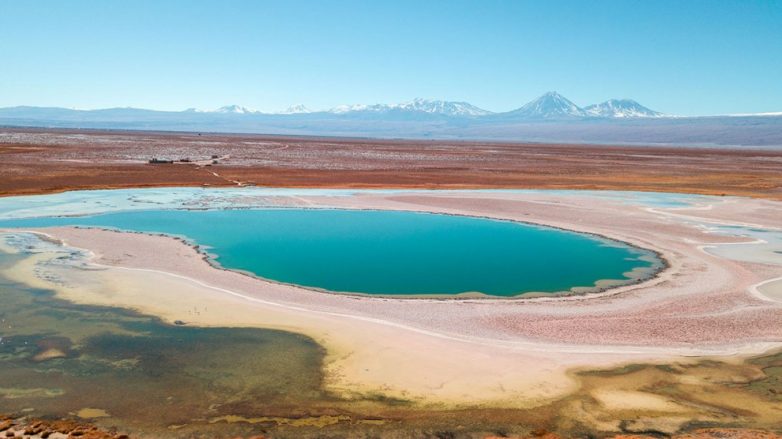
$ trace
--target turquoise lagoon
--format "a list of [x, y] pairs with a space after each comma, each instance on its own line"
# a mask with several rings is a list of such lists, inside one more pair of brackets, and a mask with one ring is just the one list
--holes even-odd
[[[216, 263], [225, 268], [244, 271], [270, 280], [332, 291], [381, 295], [448, 295], [477, 292], [492, 296], [514, 296], [529, 292], [551, 293], [568, 291], [576, 287], [593, 287], [600, 280], [627, 282], [638, 279], [638, 273], [649, 276], [662, 264], [651, 252], [593, 236], [540, 226], [481, 218], [410, 212], [287, 208], [255, 209], [173, 210], [139, 210], [73, 217], [44, 217], [0, 220], [0, 227], [37, 227], [71, 225], [160, 233], [183, 237], [205, 248]], [[627, 276], [634, 269], [635, 277]]]

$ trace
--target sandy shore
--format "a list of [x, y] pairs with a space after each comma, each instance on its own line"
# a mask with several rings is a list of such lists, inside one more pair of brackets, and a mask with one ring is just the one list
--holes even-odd
[[596, 294], [555, 298], [466, 300], [405, 299], [361, 297], [324, 293], [265, 281], [212, 267], [192, 248], [173, 238], [85, 229], [57, 228], [39, 230], [71, 247], [88, 250], [82, 258], [58, 259], [67, 248], [53, 247], [28, 258], [3, 274], [35, 286], [54, 289], [63, 297], [77, 302], [129, 307], [173, 321], [180, 320], [196, 325], [269, 327], [304, 333], [327, 348], [327, 386], [343, 395], [376, 393], [415, 400], [423, 404], [490, 404], [532, 407], [572, 391], [575, 384], [567, 372], [573, 368], [598, 367], [638, 361], [666, 361], [708, 356], [730, 357], [760, 353], [782, 345], [782, 296], [779, 281], [768, 281], [782, 276], [782, 266], [760, 254], [750, 261], [706, 251], [727, 242], [739, 249], [757, 240], [716, 234], [712, 227], [750, 220], [754, 227], [782, 230], [782, 203], [760, 200], [715, 198], [701, 206], [673, 209], [634, 205], [608, 199], [568, 194], [526, 193], [365, 194], [349, 197], [300, 197], [285, 199], [287, 205], [427, 211], [525, 221], [602, 235], [658, 252], [670, 266], [654, 279]]

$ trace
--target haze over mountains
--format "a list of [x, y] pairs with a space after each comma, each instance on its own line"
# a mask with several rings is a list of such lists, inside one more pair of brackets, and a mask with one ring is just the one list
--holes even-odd
[[614, 99], [581, 107], [556, 92], [549, 92], [513, 111], [494, 113], [466, 102], [420, 99], [398, 104], [344, 105], [322, 111], [314, 111], [299, 103], [277, 113], [265, 113], [238, 105], [229, 105], [213, 110], [160, 111], [131, 108], [116, 108], [92, 110], [24, 106], [0, 108], [0, 125], [78, 128], [232, 132], [296, 135], [319, 135], [356, 137], [481, 139], [544, 142], [698, 145], [703, 146], [749, 146], [782, 148], [782, 114], [697, 117], [668, 116], [648, 108], [631, 99]]

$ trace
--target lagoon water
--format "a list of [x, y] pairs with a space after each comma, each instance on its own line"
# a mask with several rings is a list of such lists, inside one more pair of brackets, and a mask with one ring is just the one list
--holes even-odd
[[568, 231], [504, 221], [413, 212], [312, 209], [253, 209], [249, 210], [158, 210], [118, 212], [92, 216], [32, 218], [0, 221], [0, 227], [37, 227], [61, 225], [95, 226], [145, 232], [156, 232], [180, 236], [206, 247], [217, 263], [226, 268], [246, 271], [271, 280], [333, 291], [388, 295], [454, 294], [476, 292], [494, 296], [512, 296], [529, 292], [549, 293], [567, 291], [574, 287], [592, 287], [599, 279], [627, 280], [626, 273], [637, 268], [654, 268], [654, 258], [648, 252], [618, 243]]

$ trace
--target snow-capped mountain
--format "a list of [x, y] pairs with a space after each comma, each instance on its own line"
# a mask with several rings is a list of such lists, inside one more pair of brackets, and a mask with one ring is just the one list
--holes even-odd
[[466, 102], [454, 101], [433, 100], [421, 99], [419, 98], [412, 101], [395, 105], [391, 108], [406, 111], [423, 112], [427, 113], [448, 115], [449, 116], [482, 116], [491, 114], [491, 112], [480, 108]]
[[352, 105], [344, 105], [332, 108], [329, 112], [336, 114], [358, 113], [362, 112], [367, 113], [384, 113], [393, 112], [424, 113], [451, 116], [482, 116], [491, 114], [493, 113], [465, 102], [437, 100], [432, 100], [417, 98], [412, 101], [396, 104], [382, 104], [366, 105], [362, 104]]
[[547, 93], [517, 109], [505, 114], [528, 119], [562, 119], [582, 117], [588, 116], [584, 110], [560, 94], [552, 91]]
[[631, 99], [611, 99], [599, 104], [590, 105], [582, 109], [590, 116], [596, 117], [619, 118], [633, 118], [656, 117], [663, 117], [663, 114], [652, 110]]
[[285, 114], [289, 115], [294, 114], [305, 114], [313, 112], [303, 104], [297, 104], [291, 106], [284, 110], [278, 113], [279, 114]]
[[242, 106], [236, 105], [228, 105], [218, 108], [212, 112], [218, 113], [229, 114], [254, 114], [260, 112]]
[[[613, 119], [667, 117], [663, 114], [652, 110], [631, 99], [612, 99], [582, 108], [558, 93], [551, 91], [515, 110], [503, 113], [494, 113], [475, 106], [467, 102], [425, 99], [418, 98], [408, 102], [393, 104], [365, 104], [341, 105], [325, 111], [313, 111], [302, 104], [292, 105], [283, 111], [268, 114], [296, 115], [315, 114], [329, 114], [364, 119], [368, 117], [373, 119], [387, 117], [409, 119], [421, 118], [430, 120], [432, 116], [458, 118], [475, 118], [488, 117], [511, 118], [515, 120], [556, 120], [590, 118], [608, 118]], [[210, 111], [191, 109], [185, 110], [184, 113], [209, 113], [264, 116], [266, 113], [237, 105], [229, 105]]]

